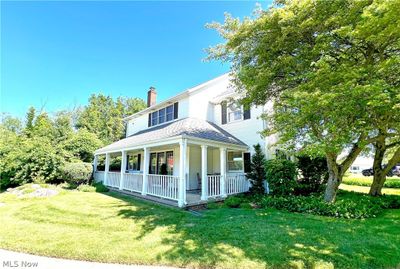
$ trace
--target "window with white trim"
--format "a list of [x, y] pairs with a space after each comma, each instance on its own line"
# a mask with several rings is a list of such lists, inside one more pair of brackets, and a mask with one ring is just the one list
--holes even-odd
[[140, 171], [141, 155], [142, 154], [136, 154], [132, 155], [128, 155], [127, 158], [127, 170], [134, 171]]
[[232, 171], [230, 172], [237, 171], [243, 171], [244, 169], [243, 155], [242, 152], [238, 151], [229, 151], [227, 154], [227, 165], [228, 171]]
[[148, 125], [149, 127], [161, 124], [177, 119], [178, 115], [178, 102], [158, 110], [151, 113], [149, 113], [149, 120]]
[[227, 107], [228, 121], [228, 122], [232, 122], [242, 120], [243, 118], [243, 112], [242, 105], [239, 104], [235, 102], [233, 103], [232, 103]]

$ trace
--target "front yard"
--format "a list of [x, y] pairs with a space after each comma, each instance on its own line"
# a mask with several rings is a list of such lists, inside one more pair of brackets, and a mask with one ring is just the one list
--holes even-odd
[[225, 208], [203, 211], [203, 216], [195, 216], [189, 212], [157, 205], [114, 194], [89, 193], [74, 191], [63, 191], [56, 196], [45, 198], [16, 198], [6, 193], [0, 194], [0, 248], [50, 256], [84, 260], [138, 264], [156, 264], [197, 267], [242, 268], [288, 267], [347, 268], [368, 268], [395, 267], [400, 264], [400, 237], [398, 231], [400, 224], [400, 210], [385, 210], [384, 214], [374, 219], [358, 220], [348, 220], [294, 213], [288, 213], [270, 209], [266, 210], [229, 209]]

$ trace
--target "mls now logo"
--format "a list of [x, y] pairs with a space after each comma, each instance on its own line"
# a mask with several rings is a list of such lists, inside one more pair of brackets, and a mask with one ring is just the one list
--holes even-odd
[[38, 262], [19, 261], [3, 261], [3, 268], [7, 267], [12, 268], [33, 268], [38, 266]]

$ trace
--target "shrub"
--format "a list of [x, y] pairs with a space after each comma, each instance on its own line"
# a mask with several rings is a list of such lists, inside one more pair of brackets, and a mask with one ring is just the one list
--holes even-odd
[[51, 141], [46, 138], [36, 138], [28, 139], [24, 137], [19, 137], [15, 142], [8, 141], [13, 148], [12, 151], [3, 153], [3, 149], [0, 149], [0, 155], [2, 156], [0, 159], [0, 175], [3, 187], [12, 186], [16, 186], [32, 182], [39, 183], [59, 183], [60, 173], [60, 168], [64, 162], [58, 151], [59, 149], [51, 145]]
[[298, 155], [297, 158], [297, 167], [301, 172], [301, 178], [295, 188], [295, 194], [304, 195], [309, 195], [309, 194], [322, 191], [324, 186], [328, 178], [328, 169], [326, 159], [325, 157], [317, 157], [313, 158], [309, 156], [305, 155]]
[[89, 184], [90, 180], [92, 176], [93, 168], [91, 164], [89, 163], [78, 162], [76, 163], [67, 163], [62, 169], [63, 177], [65, 181], [71, 184], [78, 184], [76, 185], [85, 184]]
[[224, 203], [227, 207], [234, 208], [238, 208], [243, 201], [244, 200], [240, 197], [236, 196], [230, 196], [225, 199]]
[[296, 165], [292, 161], [283, 159], [274, 159], [266, 161], [265, 166], [266, 176], [269, 186], [271, 194], [276, 195], [287, 195], [293, 193], [294, 187], [296, 183], [295, 178], [297, 174], [296, 169]]
[[221, 204], [219, 203], [214, 202], [211, 202], [207, 203], [207, 209], [216, 209], [221, 208]]
[[248, 202], [244, 202], [240, 203], [239, 207], [243, 209], [252, 209], [253, 208], [251, 204]]
[[341, 218], [353, 218], [357, 219], [375, 217], [384, 209], [389, 208], [400, 208], [400, 197], [396, 197], [378, 198], [365, 195], [356, 194], [356, 195], [351, 194], [349, 196], [339, 199], [334, 203], [329, 204], [323, 201], [322, 197], [318, 196], [301, 196], [273, 197], [269, 196], [265, 197], [262, 203], [263, 207], [271, 207], [292, 212], [306, 213]]
[[86, 184], [83, 184], [79, 185], [77, 189], [80, 191], [85, 192], [96, 192], [96, 187]]
[[254, 147], [255, 153], [252, 157], [250, 165], [250, 170], [251, 171], [246, 174], [247, 178], [251, 181], [252, 186], [250, 190], [251, 192], [257, 194], [261, 194], [265, 193], [264, 183], [265, 179], [265, 170], [264, 166], [265, 162], [265, 156], [262, 151], [261, 148], [260, 144], [255, 144]]
[[97, 148], [101, 147], [102, 143], [100, 139], [95, 135], [97, 134], [92, 133], [85, 129], [80, 129], [69, 138], [69, 139], [65, 141], [63, 147], [75, 157], [85, 162], [90, 162], [93, 158], [93, 153]]
[[91, 185], [95, 187], [95, 191], [98, 192], [107, 192], [110, 190], [107, 187], [100, 182], [96, 183], [94, 183]]

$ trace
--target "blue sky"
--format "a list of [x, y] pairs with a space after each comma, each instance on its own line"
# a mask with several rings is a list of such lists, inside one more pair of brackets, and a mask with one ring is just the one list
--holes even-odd
[[[101, 93], [115, 97], [125, 96], [145, 98], [148, 86], [156, 86], [158, 93], [158, 100], [163, 100], [185, 89], [222, 74], [228, 70], [228, 66], [217, 62], [206, 63], [201, 61], [205, 56], [204, 49], [221, 41], [216, 32], [205, 28], [205, 23], [213, 21], [223, 21], [223, 15], [225, 11], [236, 17], [249, 16], [256, 5], [254, 1], [237, 2], [76, 2], [7, 2], [1, 1], [1, 111], [23, 118], [30, 105], [52, 112], [86, 104], [89, 95], [93, 93]], [[261, 1], [264, 8], [269, 5], [265, 2]]]

